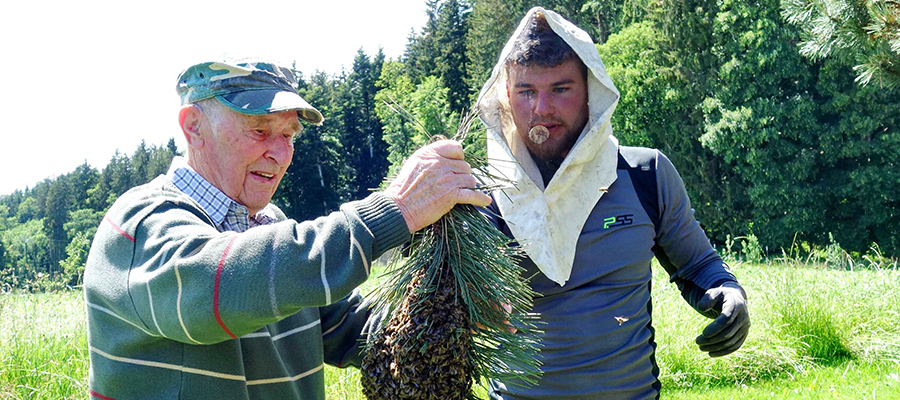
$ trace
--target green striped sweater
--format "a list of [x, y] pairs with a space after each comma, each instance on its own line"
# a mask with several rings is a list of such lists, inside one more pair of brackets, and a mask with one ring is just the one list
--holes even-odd
[[96, 399], [324, 399], [324, 363], [340, 366], [359, 365], [359, 337], [379, 322], [369, 314], [367, 304], [353, 289], [368, 278], [370, 261], [389, 249], [406, 241], [411, 234], [394, 202], [376, 193], [361, 201], [344, 204], [339, 212], [304, 223], [289, 220], [275, 207], [278, 222], [242, 232], [218, 232], [209, 216], [195, 201], [175, 187], [167, 177], [162, 176], [121, 196], [108, 212], [96, 234], [87, 262], [84, 280], [90, 352], [90, 395]]

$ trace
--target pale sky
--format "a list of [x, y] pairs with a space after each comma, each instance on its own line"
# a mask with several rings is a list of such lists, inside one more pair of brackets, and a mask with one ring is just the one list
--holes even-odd
[[0, 19], [0, 74], [5, 82], [0, 88], [0, 112], [3, 120], [0, 144], [0, 195], [33, 186], [43, 179], [69, 172], [85, 161], [99, 170], [106, 165], [116, 149], [130, 155], [143, 138], [148, 144], [163, 145], [173, 136], [181, 150], [187, 147], [176, 122], [179, 100], [174, 88], [178, 73], [191, 64], [225, 58], [261, 57], [289, 65], [294, 61], [306, 78], [318, 69], [334, 76], [343, 68], [349, 71], [359, 47], [372, 58], [381, 46], [389, 60], [401, 56], [412, 28], [419, 32], [425, 23], [425, 0], [368, 1], [364, 0], [286, 1], [179, 0], [125, 1], [45, 1], [6, 1]]

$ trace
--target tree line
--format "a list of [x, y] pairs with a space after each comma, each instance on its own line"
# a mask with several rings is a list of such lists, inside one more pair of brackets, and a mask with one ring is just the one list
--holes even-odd
[[0, 197], [0, 292], [13, 288], [22, 288], [32, 290], [50, 290], [77, 285], [83, 272], [90, 243], [105, 212], [120, 195], [132, 187], [145, 183], [166, 172], [173, 156], [180, 154], [174, 140], [170, 139], [165, 146], [148, 145], [142, 141], [131, 156], [116, 152], [106, 167], [99, 171], [85, 162], [68, 173], [41, 181], [32, 187]]
[[[771, 253], [800, 245], [809, 251], [829, 245], [864, 254], [875, 246], [882, 255], [900, 257], [900, 139], [899, 45], [891, 47], [898, 38], [876, 32], [894, 32], [889, 16], [900, 17], [900, 9], [871, 8], [870, 14], [845, 12], [847, 24], [874, 29], [875, 34], [844, 26], [832, 26], [833, 38], [812, 35], [823, 31], [816, 24], [836, 24], [832, 18], [816, 18], [819, 0], [628, 0], [624, 1], [426, 0], [427, 24], [410, 33], [404, 54], [396, 60], [358, 50], [351, 68], [338, 73], [297, 74], [301, 95], [326, 115], [322, 126], [308, 126], [295, 143], [294, 160], [273, 199], [290, 217], [304, 221], [336, 210], [343, 202], [363, 198], [397, 168], [407, 156], [428, 140], [428, 134], [446, 134], [469, 108], [497, 60], [500, 51], [526, 10], [537, 4], [556, 11], [585, 29], [594, 38], [607, 70], [622, 95], [611, 124], [622, 145], [658, 147], [670, 157], [684, 179], [698, 218], [715, 244], [727, 245], [736, 237], [751, 237]], [[172, 139], [164, 146], [140, 144], [131, 156], [116, 153], [102, 171], [83, 164], [70, 173], [45, 180], [28, 189], [0, 197], [0, 288], [50, 289], [78, 284], [89, 244], [105, 210], [125, 191], [164, 173], [178, 149]], [[879, 0], [830, 0], [858, 10]], [[855, 33], [860, 46], [842, 46]], [[477, 134], [469, 146], [480, 147]]]

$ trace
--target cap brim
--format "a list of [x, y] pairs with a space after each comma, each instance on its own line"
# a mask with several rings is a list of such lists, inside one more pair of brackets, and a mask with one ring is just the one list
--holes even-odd
[[296, 93], [274, 89], [248, 90], [216, 96], [221, 102], [236, 112], [251, 115], [258, 115], [296, 110], [299, 118], [316, 125], [321, 125], [324, 119], [321, 113]]

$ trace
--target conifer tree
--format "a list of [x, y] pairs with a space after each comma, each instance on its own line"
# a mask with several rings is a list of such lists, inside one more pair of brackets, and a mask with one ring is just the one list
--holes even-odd
[[49, 188], [45, 205], [46, 209], [43, 221], [44, 234], [50, 239], [49, 253], [50, 257], [48, 265], [45, 266], [48, 273], [55, 272], [55, 267], [59, 261], [65, 258], [65, 248], [67, 243], [67, 239], [64, 225], [68, 220], [68, 211], [70, 192], [69, 186], [64, 178], [60, 177], [53, 180]]
[[445, 0], [440, 7], [436, 34], [436, 41], [440, 51], [440, 57], [437, 61], [436, 72], [440, 75], [443, 86], [449, 89], [448, 100], [452, 111], [461, 113], [469, 102], [470, 91], [467, 84], [468, 76], [466, 68], [468, 61], [466, 54], [466, 34], [468, 30], [468, 17], [470, 10], [466, 3], [456, 0]]
[[376, 83], [379, 77], [376, 73], [380, 74], [383, 57], [376, 58], [377, 64], [373, 63], [361, 48], [355, 57], [352, 71], [339, 87], [338, 100], [342, 106], [342, 112], [339, 117], [343, 125], [340, 140], [344, 148], [346, 160], [354, 171], [350, 184], [351, 201], [367, 197], [371, 188], [378, 187], [388, 170], [387, 153], [387, 146], [382, 137], [382, 126], [376, 114], [375, 103], [375, 95], [378, 90]]
[[174, 156], [181, 156], [183, 153], [179, 151], [175, 142], [174, 138], [170, 138], [166, 145], [166, 149]]
[[426, 0], [426, 14], [428, 18], [425, 25], [422, 29], [421, 33], [417, 34], [413, 31], [408, 39], [408, 43], [404, 54], [403, 61], [407, 66], [409, 75], [416, 84], [420, 82], [424, 77], [432, 75], [438, 75], [437, 66], [437, 61], [440, 57], [440, 50], [437, 41], [438, 22], [440, 11], [440, 0]]
[[[0, 240], [0, 271], [2, 271], [7, 268], [7, 264], [6, 255], [7, 254], [5, 246], [2, 240]], [[0, 290], [4, 290], [3, 286], [2, 288], [2, 283], [0, 283]]]
[[135, 186], [142, 184], [153, 178], [148, 176], [150, 165], [151, 154], [152, 149], [149, 149], [144, 139], [141, 141], [137, 148], [130, 158], [130, 163], [132, 167], [132, 184]]
[[[575, 11], [571, 17], [571, 21], [588, 32], [597, 44], [604, 44], [610, 36], [633, 23], [641, 22], [650, 8], [651, 0], [588, 0], [584, 1], [575, 1], [567, 7]], [[560, 3], [570, 3], [564, 0]]]
[[479, 0], [473, 4], [472, 11], [469, 17], [470, 25], [466, 40], [466, 51], [469, 62], [467, 66], [468, 85], [474, 89], [472, 94], [477, 94], [481, 87], [488, 78], [504, 45], [515, 29], [519, 20], [528, 8], [529, 3], [524, 0]]
[[86, 162], [80, 165], [72, 172], [66, 175], [71, 187], [72, 209], [87, 208], [88, 192], [96, 183], [100, 174]]
[[347, 153], [340, 139], [345, 131], [343, 123], [344, 105], [339, 91], [342, 84], [339, 79], [330, 77], [320, 71], [312, 75], [309, 80], [300, 91], [301, 96], [306, 99], [326, 116], [321, 126], [305, 125], [302, 133], [296, 138], [292, 163], [273, 198], [273, 202], [279, 205], [289, 217], [299, 220], [310, 220], [335, 210], [350, 197], [349, 182], [353, 175], [353, 170], [346, 157]]

